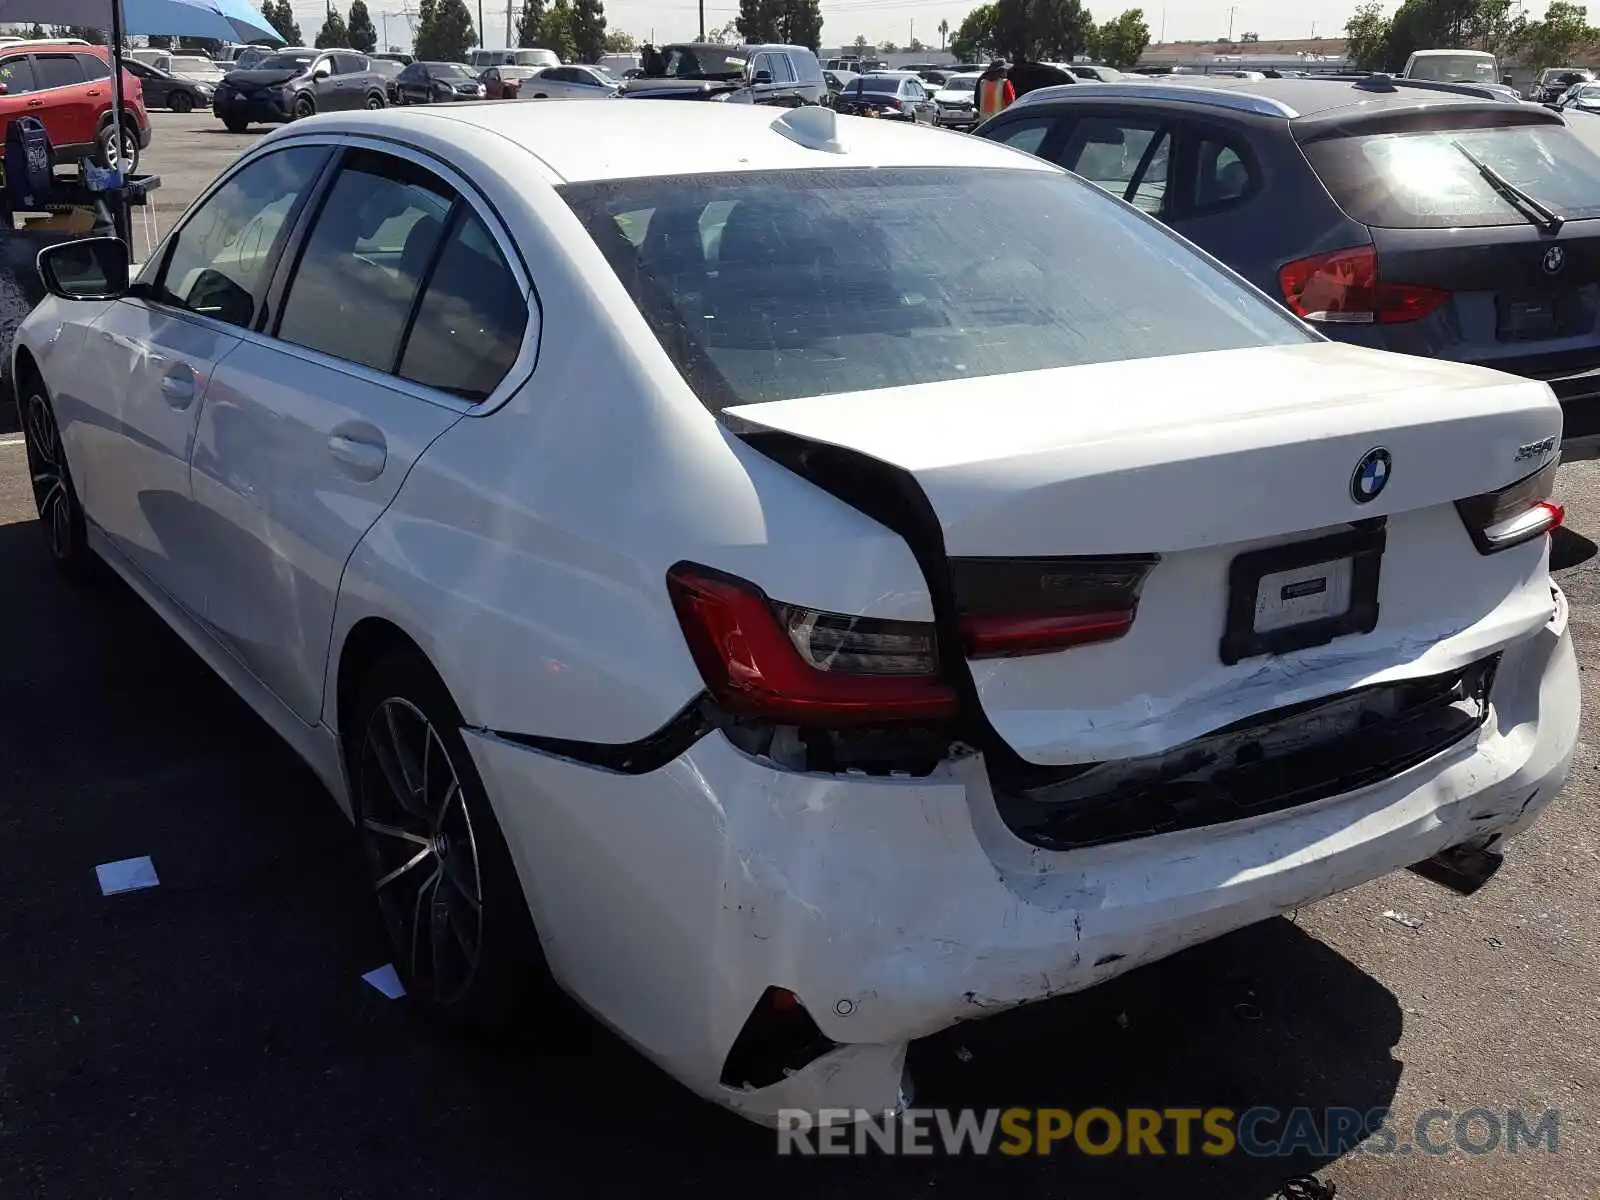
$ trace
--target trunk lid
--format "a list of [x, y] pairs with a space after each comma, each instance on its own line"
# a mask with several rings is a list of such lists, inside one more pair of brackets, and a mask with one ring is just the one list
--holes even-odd
[[[1553, 609], [1541, 543], [1486, 557], [1477, 553], [1452, 502], [1507, 486], [1550, 460], [1545, 439], [1561, 437], [1561, 413], [1547, 386], [1472, 367], [1316, 343], [1121, 362], [734, 407], [724, 415], [747, 425], [854, 450], [910, 472], [928, 498], [959, 580], [983, 576], [986, 559], [1160, 556], [1144, 582], [1132, 628], [1117, 640], [1049, 653], [973, 660], [968, 665], [988, 721], [1022, 758], [1041, 764], [1081, 763], [1156, 753], [1253, 714], [1367, 684], [1439, 673], [1478, 660], [1544, 623]], [[1224, 661], [1239, 556], [1349, 533], [1357, 522], [1382, 540], [1374, 624], [1320, 644]], [[1386, 452], [1383, 488], [1370, 500], [1357, 503], [1358, 469], [1379, 448]], [[1329, 575], [1330, 604], [1351, 583], [1337, 568]]]

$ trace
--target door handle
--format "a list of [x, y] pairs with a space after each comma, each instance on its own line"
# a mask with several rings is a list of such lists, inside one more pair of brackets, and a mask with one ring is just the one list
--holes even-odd
[[96, 98], [100, 96], [101, 92], [97, 89], [91, 89], [86, 92], [87, 97]]
[[387, 447], [381, 432], [364, 423], [339, 426], [328, 438], [329, 452], [346, 473], [362, 481], [373, 481], [383, 472], [387, 459]]
[[39, 108], [44, 107], [45, 101], [38, 99], [34, 99], [27, 102], [26, 107], [31, 108]]
[[178, 411], [186, 410], [192, 403], [196, 395], [195, 374], [192, 368], [184, 366], [172, 370], [162, 376], [160, 383], [160, 390], [168, 405]]

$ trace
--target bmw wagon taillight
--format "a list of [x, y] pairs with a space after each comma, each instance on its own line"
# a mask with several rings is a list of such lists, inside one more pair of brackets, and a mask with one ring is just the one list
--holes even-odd
[[730, 714], [783, 724], [822, 727], [949, 719], [956, 714], [956, 693], [941, 676], [934, 624], [853, 616], [773, 601], [756, 584], [697, 564], [679, 562], [667, 573], [668, 590], [691, 654], [710, 695]]
[[1549, 534], [1564, 522], [1564, 507], [1552, 500], [1559, 457], [1543, 468], [1503, 489], [1456, 501], [1456, 507], [1478, 551], [1486, 556]]
[[1142, 586], [1158, 559], [1154, 554], [1067, 558], [955, 558], [950, 563], [967, 657], [979, 659], [1036, 654], [1118, 639], [1133, 627]]
[[1291, 261], [1279, 269], [1279, 282], [1287, 306], [1305, 321], [1328, 324], [1389, 324], [1415, 321], [1432, 313], [1450, 298], [1449, 292], [1425, 286], [1379, 281], [1377, 250], [1370, 245], [1340, 250]]

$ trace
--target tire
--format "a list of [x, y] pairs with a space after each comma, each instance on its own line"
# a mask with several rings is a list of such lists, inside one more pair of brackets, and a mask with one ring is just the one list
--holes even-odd
[[554, 991], [512, 859], [462, 735], [460, 712], [431, 666], [415, 651], [398, 651], [382, 658], [366, 678], [347, 733], [347, 768], [354, 813], [383, 919], [393, 944], [395, 965], [411, 997], [424, 1013], [452, 1029], [484, 1032], [505, 1026], [513, 1017], [524, 1022]]
[[19, 377], [18, 405], [35, 502], [48, 551], [59, 574], [77, 584], [93, 579], [98, 561], [88, 545], [82, 507], [73, 483], [48, 392], [39, 377], [28, 370]]
[[375, 93], [368, 97], [365, 106], [367, 110], [380, 110], [386, 107], [386, 103], [383, 97]]
[[308, 95], [302, 94], [295, 100], [292, 110], [291, 120], [300, 120], [315, 115], [316, 107], [314, 100]]
[[[137, 135], [133, 125], [132, 113], [125, 115], [122, 126], [123, 142], [123, 156], [130, 161], [125, 172], [130, 175], [137, 172], [141, 156]], [[100, 127], [96, 140], [96, 163], [103, 167], [111, 167], [115, 148], [113, 142], [115, 126], [108, 118]]]
[[227, 130], [233, 134], [241, 134], [246, 132], [248, 125], [247, 121], [237, 118], [226, 118], [224, 122]]
[[172, 112], [179, 114], [186, 114], [192, 111], [195, 106], [193, 97], [186, 93], [175, 91], [169, 99], [169, 107]]

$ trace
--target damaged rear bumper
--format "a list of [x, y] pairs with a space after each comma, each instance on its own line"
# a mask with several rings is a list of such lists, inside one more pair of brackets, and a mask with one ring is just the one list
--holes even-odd
[[[606, 772], [471, 731], [466, 736], [510, 843], [554, 973], [579, 1001], [684, 1083], [753, 1119], [772, 1123], [781, 1108], [895, 1108], [902, 1100], [905, 1043], [957, 1022], [1095, 984], [1122, 972], [1469, 842], [1483, 844], [1525, 828], [1564, 783], [1577, 735], [1580, 693], [1563, 598], [1550, 625], [1505, 649], [1494, 675], [1488, 715], [1472, 735], [1370, 787], [1226, 823], [1060, 852], [1027, 843], [1002, 820], [981, 755], [958, 752], [922, 779], [797, 773], [744, 754], [715, 732], [663, 768], [641, 776]], [[740, 1032], [771, 988], [790, 991], [833, 1048], [758, 1088], [729, 1087], [720, 1081]]]

